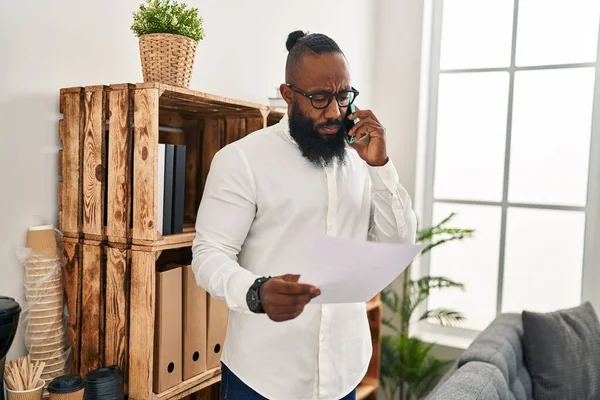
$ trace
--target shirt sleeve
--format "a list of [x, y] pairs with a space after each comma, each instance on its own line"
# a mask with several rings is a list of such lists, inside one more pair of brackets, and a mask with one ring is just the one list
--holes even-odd
[[416, 236], [416, 216], [412, 208], [412, 202], [410, 197], [399, 181], [398, 173], [390, 159], [383, 167], [368, 167], [371, 180], [371, 212], [369, 230], [369, 240], [374, 241], [407, 243], [414, 244]]
[[256, 201], [254, 180], [245, 154], [233, 144], [223, 148], [214, 156], [204, 188], [202, 200], [197, 213], [196, 232], [192, 247], [192, 268], [198, 285], [204, 289], [214, 297], [225, 302], [230, 310], [245, 313], [251, 313], [246, 302], [246, 295], [248, 290], [258, 276], [238, 264], [238, 256], [256, 213]]

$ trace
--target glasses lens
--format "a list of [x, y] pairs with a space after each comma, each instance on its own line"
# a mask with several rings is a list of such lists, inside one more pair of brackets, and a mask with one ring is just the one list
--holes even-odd
[[312, 96], [312, 103], [315, 108], [322, 108], [327, 107], [330, 101], [331, 96], [323, 93], [319, 93]]
[[347, 107], [348, 106], [353, 102], [354, 98], [354, 92], [341, 92], [338, 96], [338, 102], [339, 106], [343, 107]]

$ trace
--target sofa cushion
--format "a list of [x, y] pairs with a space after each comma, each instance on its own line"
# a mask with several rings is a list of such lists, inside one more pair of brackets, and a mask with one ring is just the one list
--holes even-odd
[[524, 311], [522, 317], [524, 331], [523, 342], [526, 361], [533, 383], [533, 395], [536, 400], [567, 399], [600, 399], [600, 324], [591, 304], [587, 302], [577, 307], [548, 313], [539, 313]]
[[493, 365], [487, 363], [477, 362], [469, 362], [458, 369], [438, 388], [426, 399], [429, 400], [510, 400], [508, 387], [501, 372]]
[[520, 314], [507, 313], [498, 315], [490, 325], [483, 331], [479, 335], [469, 348], [464, 351], [459, 360], [459, 367], [473, 361], [477, 361], [491, 364], [498, 368], [507, 383], [509, 389], [516, 400], [527, 400], [532, 399], [532, 388], [531, 379], [525, 366], [522, 343], [523, 327]]

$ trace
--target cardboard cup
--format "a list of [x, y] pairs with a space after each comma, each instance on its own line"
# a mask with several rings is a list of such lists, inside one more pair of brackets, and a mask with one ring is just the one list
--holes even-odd
[[45, 291], [27, 291], [26, 296], [29, 303], [34, 305], [38, 303], [58, 302], [63, 300], [64, 293], [63, 292], [62, 287], [50, 291], [49, 292]]
[[47, 343], [54, 343], [59, 338], [63, 337], [63, 329], [50, 329], [46, 331], [31, 331], [25, 332], [30, 340], [46, 340]]
[[28, 320], [30, 324], [36, 325], [45, 324], [49, 324], [58, 322], [62, 322], [64, 318], [62, 313], [58, 313], [53, 315], [48, 316], [36, 317], [29, 316]]
[[48, 359], [52, 359], [62, 355], [67, 351], [66, 347], [63, 343], [59, 343], [61, 344], [55, 345], [56, 349], [48, 351], [42, 352], [30, 352], [29, 355], [30, 355], [32, 359], [40, 360], [48, 358]]
[[50, 345], [42, 346], [38, 346], [30, 349], [29, 354], [33, 357], [42, 357], [40, 358], [49, 357], [54, 357], [63, 353], [67, 350], [66, 342], [61, 341]]
[[56, 331], [61, 329], [65, 326], [62, 320], [46, 323], [38, 323], [30, 321], [27, 328], [27, 332], [29, 333], [44, 332], [52, 330]]
[[37, 311], [51, 309], [63, 308], [64, 304], [64, 297], [62, 296], [58, 299], [56, 298], [47, 300], [43, 300], [37, 301], [30, 305], [30, 311]]
[[64, 311], [62, 305], [61, 307], [49, 308], [38, 308], [38, 307], [30, 309], [27, 312], [29, 318], [37, 318], [57, 316], [59, 315], [62, 317]]
[[34, 389], [22, 391], [11, 390], [5, 385], [6, 390], [7, 394], [7, 400], [40, 400], [42, 399], [45, 383], [44, 379], [39, 379], [38, 383]]
[[55, 342], [50, 342], [46, 340], [47, 343], [38, 343], [38, 341], [30, 343], [29, 350], [31, 354], [37, 354], [55, 351], [58, 349], [62, 349], [66, 347], [65, 342], [62, 337], [54, 341]]
[[27, 239], [28, 247], [41, 256], [51, 258], [58, 258], [58, 249], [56, 241], [56, 234], [52, 225], [41, 225], [38, 226], [29, 227]]

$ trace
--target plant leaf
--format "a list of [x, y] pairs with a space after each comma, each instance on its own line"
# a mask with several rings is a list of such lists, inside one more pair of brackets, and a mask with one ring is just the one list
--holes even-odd
[[440, 325], [445, 326], [451, 326], [457, 324], [465, 319], [463, 315], [459, 312], [454, 311], [449, 309], [439, 308], [435, 308], [437, 309], [428, 310], [421, 316], [419, 320], [429, 320], [433, 319], [440, 323]]

